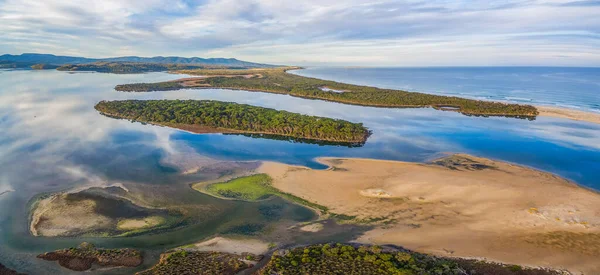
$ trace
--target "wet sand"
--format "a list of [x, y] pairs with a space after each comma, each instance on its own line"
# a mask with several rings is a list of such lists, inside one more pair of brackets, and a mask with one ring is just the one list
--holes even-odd
[[550, 267], [591, 274], [600, 274], [600, 264], [597, 260], [600, 256], [600, 195], [554, 175], [520, 166], [466, 155], [454, 155], [429, 164], [359, 159], [320, 158], [319, 161], [330, 166], [328, 170], [316, 170], [266, 161], [257, 171], [271, 175], [274, 187], [297, 196], [328, 207], [332, 213], [351, 216], [355, 222], [377, 225], [375, 229], [367, 232], [356, 241], [366, 243], [399, 245], [413, 250], [447, 256], [482, 258], [521, 265]]
[[561, 118], [569, 119], [574, 120], [583, 121], [600, 124], [600, 113], [589, 112], [557, 107], [539, 106], [535, 106], [539, 112], [539, 116], [543, 116]]

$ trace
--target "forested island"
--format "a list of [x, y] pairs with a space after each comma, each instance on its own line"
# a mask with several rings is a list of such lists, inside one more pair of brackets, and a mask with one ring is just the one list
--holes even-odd
[[123, 101], [101, 101], [94, 108], [106, 116], [172, 127], [202, 133], [212, 132], [225, 133], [267, 134], [325, 141], [340, 142], [353, 144], [366, 142], [371, 132], [360, 123], [353, 123], [343, 120], [304, 115], [290, 112], [241, 104], [206, 100], [127, 100]]
[[356, 105], [379, 107], [402, 107], [406, 108], [431, 107], [442, 110], [457, 111], [465, 115], [488, 116], [507, 116], [534, 119], [539, 113], [534, 106], [467, 99], [463, 98], [428, 94], [348, 84], [300, 76], [287, 73], [289, 69], [300, 69], [296, 67], [285, 67], [283, 68], [269, 68], [238, 70], [212, 70], [208, 69], [190, 70], [179, 70], [178, 73], [203, 76], [195, 78], [187, 78], [173, 81], [154, 83], [139, 83], [118, 85], [114, 88], [118, 91], [133, 92], [142, 92], [172, 90], [191, 88], [219, 88], [285, 94], [297, 97], [323, 100]]

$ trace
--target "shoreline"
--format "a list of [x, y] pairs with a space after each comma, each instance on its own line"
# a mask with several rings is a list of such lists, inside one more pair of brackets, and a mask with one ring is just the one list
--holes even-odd
[[331, 212], [352, 217], [355, 222], [370, 224], [375, 227], [354, 241], [367, 244], [398, 245], [415, 251], [459, 258], [479, 258], [506, 263], [535, 267], [541, 266], [589, 273], [600, 272], [600, 265], [595, 260], [600, 254], [600, 194], [596, 191], [582, 187], [571, 181], [546, 172], [519, 165], [462, 154], [456, 154], [425, 163], [336, 157], [320, 157], [315, 160], [328, 166], [327, 170], [318, 170], [273, 162], [265, 162], [257, 171], [271, 175], [275, 188], [329, 208]]
[[[160, 122], [131, 119], [118, 114], [110, 113], [96, 109], [100, 114], [110, 118], [126, 120], [139, 123], [171, 128], [199, 134], [216, 133], [225, 134], [256, 135], [268, 137], [273, 137], [281, 139], [289, 139], [301, 141], [320, 143], [331, 143], [350, 146], [356, 146], [364, 144], [372, 134], [371, 131], [360, 124], [353, 123], [348, 121], [335, 119], [324, 117], [310, 117], [316, 120], [323, 120], [327, 119], [333, 121], [340, 121], [348, 124], [359, 125], [365, 133], [360, 137], [343, 139], [322, 137], [304, 137], [291, 134], [264, 131], [242, 130], [228, 128], [207, 126], [199, 124], [191, 124], [167, 122]], [[214, 102], [222, 103], [223, 102], [213, 101]], [[276, 110], [280, 112], [285, 112], [287, 111], [282, 111]], [[100, 104], [99, 102], [96, 106]]]
[[[600, 124], [600, 113], [591, 112], [591, 111], [572, 109], [572, 108], [549, 106], [532, 104], [539, 112], [538, 116], [545, 117], [550, 117], [581, 121], [593, 123]], [[294, 68], [286, 69], [285, 72], [288, 73], [288, 71], [297, 70], [302, 70], [306, 68], [300, 67], [296, 67]], [[434, 93], [418, 92], [423, 94], [438, 95]], [[518, 102], [512, 102], [508, 101], [507, 103], [518, 104], [523, 104]], [[414, 108], [411, 106], [407, 106], [404, 108]], [[355, 104], [349, 103], [341, 103], [344, 104]], [[498, 101], [492, 101], [490, 102], [500, 102]], [[436, 109], [435, 106], [430, 107]], [[302, 77], [308, 77], [307, 75]], [[290, 74], [297, 75], [292, 73]]]
[[582, 121], [591, 123], [600, 124], [600, 113], [597, 113], [589, 111], [572, 109], [563, 107], [543, 106], [537, 105], [533, 106], [539, 110], [539, 116], [559, 118], [573, 120], [578, 121]]

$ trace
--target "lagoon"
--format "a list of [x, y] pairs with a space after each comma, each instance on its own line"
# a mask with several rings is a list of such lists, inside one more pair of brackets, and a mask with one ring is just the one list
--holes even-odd
[[[37, 238], [30, 236], [27, 230], [27, 211], [32, 198], [40, 194], [94, 186], [104, 186], [122, 183], [142, 189], [172, 190], [165, 193], [173, 201], [184, 201], [190, 205], [214, 206], [217, 214], [206, 218], [206, 223], [155, 235], [103, 240], [92, 239], [98, 244], [110, 247], [130, 246], [155, 249], [168, 248], [204, 238], [220, 230], [232, 220], [257, 220], [250, 213], [255, 213], [257, 205], [219, 200], [199, 193], [190, 193], [188, 184], [202, 180], [220, 171], [193, 170], [199, 166], [214, 162], [268, 160], [319, 168], [325, 168], [313, 158], [324, 156], [370, 158], [423, 162], [448, 153], [459, 152], [516, 163], [557, 174], [589, 188], [600, 190], [600, 181], [597, 176], [600, 166], [600, 125], [539, 116], [535, 121], [499, 117], [489, 118], [469, 117], [453, 112], [438, 111], [430, 108], [400, 109], [361, 107], [273, 94], [211, 89], [142, 93], [124, 93], [113, 91], [116, 84], [165, 81], [182, 77], [165, 73], [126, 75], [94, 73], [72, 73], [55, 71], [1, 70], [0, 78], [0, 194], [0, 257], [5, 265], [23, 267], [22, 271], [57, 270], [53, 265], [35, 260], [35, 253], [77, 244], [85, 238]], [[247, 137], [239, 135], [205, 134], [200, 135], [163, 127], [113, 119], [100, 115], [93, 107], [98, 101], [126, 99], [207, 99], [242, 103], [312, 115], [329, 117], [364, 123], [374, 133], [363, 147], [332, 146]], [[401, 74], [388, 72], [386, 79], [378, 78], [368, 73], [347, 73], [347, 69], [316, 68], [296, 72], [304, 75], [359, 84], [392, 88], [415, 87], [403, 74], [422, 74], [421, 69], [411, 72], [404, 68]], [[560, 97], [558, 92], [545, 99], [560, 104], [592, 109], [599, 100], [587, 89], [576, 91], [564, 88], [569, 97]], [[573, 83], [556, 87], [597, 87], [588, 71], [560, 80]], [[473, 90], [487, 90], [486, 83], [458, 69], [453, 74], [463, 76]], [[500, 91], [502, 86], [512, 89], [520, 82], [497, 80], [493, 86]], [[435, 90], [436, 78], [430, 75], [426, 82]], [[310, 219], [310, 217], [285, 217], [291, 219]], [[419, 85], [417, 90], [430, 90]], [[6, 194], [2, 190], [15, 190]]]

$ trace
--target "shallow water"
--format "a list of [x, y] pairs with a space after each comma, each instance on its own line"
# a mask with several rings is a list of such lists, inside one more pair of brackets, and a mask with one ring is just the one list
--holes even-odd
[[[83, 238], [37, 238], [30, 236], [27, 230], [28, 202], [37, 194], [61, 191], [84, 186], [102, 186], [123, 183], [149, 190], [156, 187], [166, 199], [184, 201], [188, 204], [214, 206], [219, 214], [198, 225], [155, 235], [113, 239], [86, 239], [107, 247], [129, 246], [156, 249], [167, 248], [204, 238], [220, 230], [233, 220], [241, 222], [254, 222], [258, 205], [219, 200], [190, 190], [188, 184], [205, 178], [203, 172], [187, 175], [181, 175], [181, 163], [221, 160], [269, 160], [324, 168], [313, 159], [320, 156], [360, 157], [412, 161], [426, 161], [448, 152], [462, 152], [522, 164], [554, 173], [591, 188], [600, 189], [600, 125], [545, 117], [532, 121], [510, 118], [480, 118], [426, 108], [416, 109], [395, 109], [362, 107], [262, 93], [221, 90], [189, 90], [149, 93], [122, 93], [112, 90], [116, 84], [160, 81], [182, 77], [163, 73], [124, 75], [46, 71], [0, 71], [0, 193], [6, 190], [15, 191], [0, 195], [0, 258], [5, 265], [22, 268], [26, 271], [65, 271], [54, 264], [36, 260], [33, 253], [79, 244]], [[109, 118], [98, 114], [92, 107], [99, 101], [116, 99], [211, 99], [244, 103], [308, 114], [344, 119], [365, 124], [374, 133], [363, 147], [324, 146], [233, 135], [209, 134], [199, 135], [162, 127], [147, 125]], [[348, 82], [378, 86], [400, 85], [398, 79], [381, 81], [370, 74], [352, 73]], [[315, 71], [305, 71], [311, 74], [318, 72], [322, 78], [339, 80], [345, 69]], [[570, 96], [595, 105], [596, 100], [585, 91], [579, 96], [568, 89]], [[574, 76], [573, 85], [583, 81]], [[481, 85], [480, 81], [473, 81], [472, 85]], [[437, 79], [431, 78], [427, 82], [435, 83]]]

